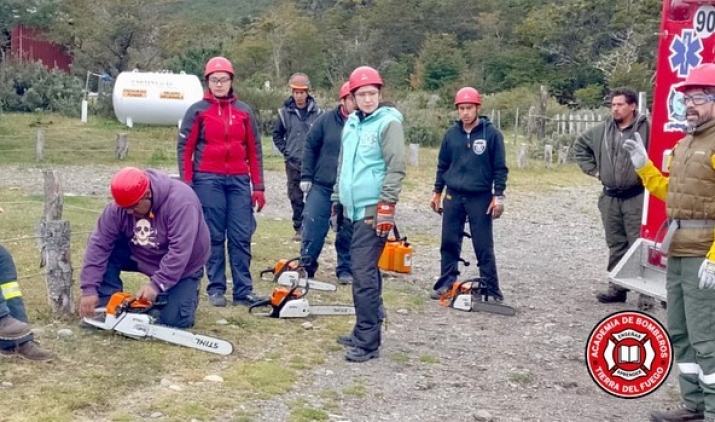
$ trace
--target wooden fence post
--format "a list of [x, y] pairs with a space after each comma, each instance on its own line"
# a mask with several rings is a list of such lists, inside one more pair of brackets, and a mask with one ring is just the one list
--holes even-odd
[[524, 169], [526, 166], [528, 158], [528, 144], [521, 143], [519, 147], [517, 153], [517, 159], [518, 167]]
[[541, 140], [545, 138], [546, 135], [547, 113], [548, 91], [547, 86], [541, 85], [540, 90], [540, 99], [538, 112], [539, 116], [538, 124], [537, 128], [538, 130], [537, 139]]
[[517, 108], [516, 111], [514, 125], [514, 139], [513, 144], [516, 145], [517, 143], [518, 138], [519, 118], [519, 108]]
[[419, 164], [419, 144], [417, 143], [410, 143], [409, 146], [409, 155], [408, 164], [412, 166], [418, 166]]
[[568, 160], [569, 146], [561, 146], [558, 151], [558, 156], [557, 161], [559, 165], [563, 165], [567, 163]]
[[528, 143], [532, 143], [532, 138], [535, 131], [535, 125], [536, 127], [534, 114], [536, 109], [532, 106], [529, 108], [527, 126]]
[[45, 138], [45, 134], [43, 129], [38, 129], [36, 136], [36, 161], [40, 162], [44, 160], [44, 150]]
[[118, 133], [116, 139], [116, 157], [120, 160], [125, 159], [128, 153], [129, 146], [128, 143], [128, 135], [125, 133]]
[[53, 313], [68, 316], [73, 314], [74, 308], [72, 288], [73, 282], [72, 278], [73, 272], [71, 261], [71, 245], [70, 240], [71, 230], [69, 221], [61, 220], [63, 205], [63, 196], [58, 172], [54, 170], [43, 170], [45, 199], [45, 205], [43, 217], [40, 224], [41, 242], [41, 267], [45, 268], [48, 302]]
[[553, 160], [553, 145], [547, 144], [545, 145], [544, 146], [544, 159], [547, 168], [552, 168]]

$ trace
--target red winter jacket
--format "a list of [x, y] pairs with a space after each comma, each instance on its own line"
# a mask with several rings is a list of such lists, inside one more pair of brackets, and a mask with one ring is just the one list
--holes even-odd
[[181, 125], [177, 146], [180, 177], [184, 182], [192, 182], [194, 172], [203, 172], [224, 175], [250, 175], [254, 190], [264, 191], [263, 174], [262, 151], [260, 136], [255, 136], [259, 131], [250, 107], [231, 94], [226, 98], [217, 98], [208, 92], [202, 100], [194, 104], [187, 110]]

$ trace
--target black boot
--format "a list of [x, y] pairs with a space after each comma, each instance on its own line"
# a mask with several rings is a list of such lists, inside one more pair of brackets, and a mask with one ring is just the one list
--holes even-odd
[[628, 290], [623, 289], [611, 284], [606, 292], [604, 292], [597, 294], [597, 300], [602, 303], [621, 303], [626, 302]]
[[652, 422], [678, 422], [699, 421], [703, 421], [704, 415], [704, 411], [696, 411], [688, 409], [682, 404], [680, 406], [674, 409], [665, 411], [651, 411], [650, 418]]

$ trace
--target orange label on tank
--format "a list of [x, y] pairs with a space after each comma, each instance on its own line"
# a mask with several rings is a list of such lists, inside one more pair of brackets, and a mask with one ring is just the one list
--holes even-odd
[[124, 89], [122, 93], [123, 98], [124, 97], [141, 98], [146, 98], [147, 96], [147, 91], [145, 90], [140, 90]]
[[182, 92], [172, 91], [162, 91], [160, 95], [160, 99], [170, 99], [183, 100], [184, 97]]

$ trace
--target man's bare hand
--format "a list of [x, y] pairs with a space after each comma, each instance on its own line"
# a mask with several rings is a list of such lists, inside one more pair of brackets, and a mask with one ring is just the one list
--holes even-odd
[[80, 317], [90, 317], [90, 318], [95, 316], [95, 310], [99, 302], [98, 295], [90, 295], [88, 296], [82, 296], [80, 301], [79, 310]]
[[150, 302], [154, 302], [156, 300], [158, 293], [150, 284], [146, 284], [141, 286], [136, 295], [137, 299], [141, 300], [145, 300]]

